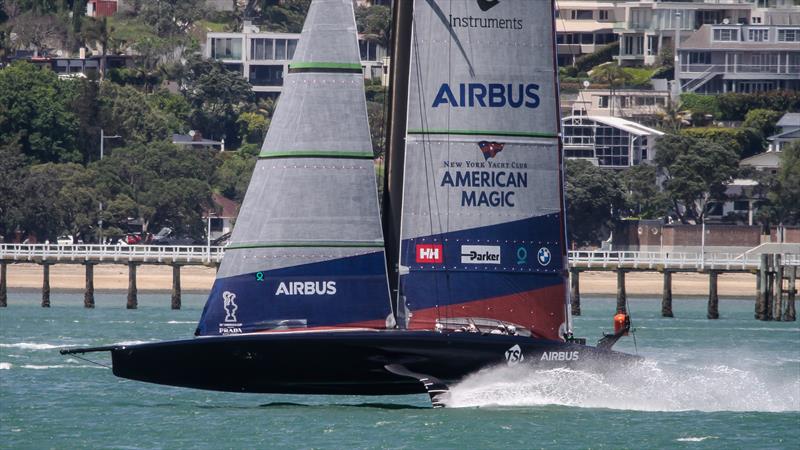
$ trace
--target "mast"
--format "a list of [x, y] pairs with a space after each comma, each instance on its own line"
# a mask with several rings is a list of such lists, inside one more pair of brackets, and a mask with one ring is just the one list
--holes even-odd
[[410, 60], [410, 45], [413, 17], [413, 2], [406, 0], [394, 0], [393, 7], [391, 69], [389, 84], [390, 96], [390, 106], [387, 118], [389, 125], [384, 161], [385, 167], [382, 218], [383, 231], [387, 261], [388, 278], [392, 301], [392, 308], [396, 316], [399, 278], [398, 272], [400, 231], [402, 201], [406, 127], [407, 121], [408, 87]]

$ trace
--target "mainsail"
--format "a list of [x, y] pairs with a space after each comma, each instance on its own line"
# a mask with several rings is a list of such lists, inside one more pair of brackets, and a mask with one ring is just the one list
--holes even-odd
[[550, 0], [415, 0], [413, 23], [401, 230], [400, 283], [400, 314], [410, 329], [428, 329], [452, 319], [487, 320], [516, 325], [538, 337], [561, 340], [566, 330], [566, 274], [561, 157], [559, 148], [556, 68], [554, 58], [553, 5]]
[[212, 335], [305, 328], [352, 327], [386, 328], [387, 318], [392, 322], [371, 141], [369, 132], [362, 72], [352, 0], [316, 0], [311, 5], [289, 73], [285, 76], [283, 91], [260, 154], [228, 247], [202, 315], [196, 335]]

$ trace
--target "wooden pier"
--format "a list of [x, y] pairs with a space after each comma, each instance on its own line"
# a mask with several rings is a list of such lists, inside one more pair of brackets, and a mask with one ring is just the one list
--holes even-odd
[[[796, 321], [796, 283], [800, 254], [751, 254], [582, 251], [570, 251], [569, 256], [569, 269], [571, 288], [570, 301], [573, 315], [581, 315], [580, 294], [580, 273], [594, 271], [614, 271], [617, 279], [617, 309], [627, 310], [626, 274], [632, 272], [658, 272], [663, 274], [662, 317], [673, 317], [672, 296], [673, 273], [707, 273], [709, 281], [707, 318], [719, 319], [718, 278], [720, 274], [738, 272], [758, 274], [755, 296], [755, 319]], [[136, 246], [17, 244], [0, 244], [0, 307], [7, 306], [7, 265], [17, 263], [34, 263], [42, 265], [43, 271], [41, 306], [50, 307], [50, 266], [56, 264], [81, 264], [85, 266], [85, 282], [84, 304], [86, 308], [94, 308], [94, 266], [101, 264], [127, 264], [128, 274], [128, 291], [126, 307], [132, 310], [138, 308], [137, 269], [140, 265], [168, 265], [172, 267], [172, 284], [171, 309], [181, 309], [181, 267], [195, 265], [218, 267], [224, 253], [224, 247], [204, 246]]]
[[627, 305], [625, 278], [626, 272], [659, 272], [663, 274], [662, 317], [674, 317], [672, 305], [672, 275], [679, 272], [708, 274], [709, 280], [707, 319], [719, 319], [718, 278], [720, 274], [737, 272], [758, 274], [755, 307], [755, 318], [761, 320], [796, 321], [795, 299], [797, 291], [796, 281], [800, 258], [799, 254], [753, 254], [699, 253], [623, 252], [592, 252], [576, 251], [569, 254], [572, 292], [570, 298], [573, 315], [580, 315], [579, 273], [586, 271], [615, 271], [617, 275], [617, 309], [625, 311]]

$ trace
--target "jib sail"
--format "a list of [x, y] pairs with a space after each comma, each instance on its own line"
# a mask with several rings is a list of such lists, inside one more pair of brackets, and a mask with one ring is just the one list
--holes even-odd
[[566, 284], [562, 181], [562, 163], [559, 151], [556, 66], [554, 59], [553, 6], [550, 0], [507, 0], [496, 2], [469, 0], [416, 0], [411, 47], [411, 62], [401, 231], [400, 304], [405, 304], [408, 329], [431, 329], [439, 323], [460, 319], [497, 321], [522, 327], [537, 337], [562, 339], [566, 317]]
[[391, 313], [371, 142], [369, 130], [352, 0], [315, 0], [311, 6], [273, 118], [224, 257], [198, 327], [197, 335], [211, 335], [304, 328], [355, 327], [385, 328]]

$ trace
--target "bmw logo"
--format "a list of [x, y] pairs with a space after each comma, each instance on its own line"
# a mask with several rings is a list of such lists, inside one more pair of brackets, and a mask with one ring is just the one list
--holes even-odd
[[537, 258], [539, 262], [542, 266], [546, 266], [550, 263], [551, 259], [551, 253], [549, 249], [545, 247], [543, 247], [538, 250]]

